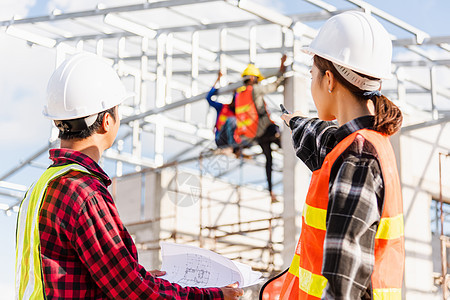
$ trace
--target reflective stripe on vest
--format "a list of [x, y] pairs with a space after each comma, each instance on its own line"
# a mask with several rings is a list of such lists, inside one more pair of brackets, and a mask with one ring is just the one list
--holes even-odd
[[[377, 229], [376, 238], [379, 239], [398, 239], [404, 235], [403, 228], [403, 216], [404, 215], [400, 214], [394, 217], [386, 217], [381, 219]], [[322, 230], [326, 230], [326, 218], [327, 210], [313, 207], [305, 203], [302, 215], [304, 219], [305, 224], [312, 227]]]
[[39, 218], [42, 201], [46, 190], [49, 183], [58, 177], [63, 175], [69, 171], [74, 170], [86, 173], [90, 173], [87, 169], [77, 164], [71, 164], [57, 167], [51, 167], [46, 170], [35, 184], [31, 186], [21, 204], [19, 209], [16, 233], [16, 247], [15, 294], [15, 299], [44, 299], [44, 289], [40, 249], [39, 224]]
[[255, 106], [253, 99], [253, 86], [249, 85], [243, 91], [236, 93], [235, 103], [236, 123], [236, 127], [235, 134], [239, 136], [244, 136], [248, 138], [255, 138], [257, 133], [259, 119], [258, 112]]
[[284, 281], [282, 291], [279, 299], [320, 299], [327, 282], [326, 278], [321, 275], [323, 256], [323, 246], [326, 230], [326, 219], [328, 203], [328, 191], [331, 168], [336, 159], [341, 155], [356, 138], [360, 135], [373, 144], [377, 152], [382, 171], [384, 182], [389, 182], [385, 186], [385, 194], [382, 213], [376, 234], [374, 251], [375, 259], [374, 270], [371, 276], [374, 300], [401, 299], [401, 291], [404, 263], [404, 243], [403, 208], [400, 184], [394, 154], [388, 138], [372, 130], [363, 129], [356, 132], [344, 139], [328, 154], [323, 163], [321, 169], [314, 171], [307, 197], [302, 214], [302, 231], [293, 260]]

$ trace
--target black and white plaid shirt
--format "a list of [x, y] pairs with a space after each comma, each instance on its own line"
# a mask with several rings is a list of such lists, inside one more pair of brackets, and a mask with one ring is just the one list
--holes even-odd
[[[327, 227], [324, 245], [324, 254], [322, 272], [329, 282], [321, 298], [325, 299], [372, 299], [371, 275], [374, 267], [374, 242], [384, 200], [384, 185], [380, 166], [374, 146], [362, 137], [355, 140], [342, 154], [332, 166], [329, 184], [329, 200], [327, 212]], [[312, 172], [320, 168], [327, 154], [343, 139], [357, 130], [365, 128], [372, 128], [374, 120], [372, 116], [365, 116], [353, 120], [340, 127], [331, 122], [326, 122], [313, 118], [294, 117], [290, 122], [294, 146], [297, 155], [308, 167]]]

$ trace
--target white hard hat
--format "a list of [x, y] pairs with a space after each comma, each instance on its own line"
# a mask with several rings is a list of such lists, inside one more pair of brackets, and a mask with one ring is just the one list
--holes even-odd
[[327, 20], [309, 46], [302, 49], [306, 53], [319, 56], [337, 64], [365, 75], [380, 79], [387, 79], [392, 77], [391, 72], [392, 42], [387, 31], [375, 18], [368, 14], [356, 11], [349, 11], [334, 16]]
[[54, 120], [70, 120], [89, 116], [111, 108], [119, 104], [127, 98], [133, 95], [132, 93], [127, 93], [125, 88], [118, 75], [104, 60], [97, 56], [92, 54], [83, 53], [75, 55], [65, 61], [55, 70], [50, 79], [47, 88], [47, 105], [44, 106], [43, 114], [48, 118]]

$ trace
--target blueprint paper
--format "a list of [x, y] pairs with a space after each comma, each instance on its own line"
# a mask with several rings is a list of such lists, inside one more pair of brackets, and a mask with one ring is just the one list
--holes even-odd
[[179, 284], [184, 287], [189, 286], [202, 288], [207, 287], [223, 287], [233, 283], [238, 282], [240, 287], [246, 287], [260, 282], [261, 273], [252, 271], [250, 266], [241, 263], [235, 262], [214, 252], [204, 249], [188, 245], [183, 245], [165, 242], [161, 242], [162, 262], [161, 270], [166, 271], [166, 275], [160, 277], [171, 282]]

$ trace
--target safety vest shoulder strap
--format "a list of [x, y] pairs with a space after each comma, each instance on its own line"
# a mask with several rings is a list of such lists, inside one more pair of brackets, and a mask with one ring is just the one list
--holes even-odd
[[249, 86], [243, 87], [237, 92], [235, 112], [237, 113], [235, 114], [240, 114], [247, 111], [248, 109], [247, 105], [252, 104], [254, 105], [252, 93], [253, 93], [253, 87], [254, 86], [250, 85]]
[[16, 299], [45, 299], [44, 288], [41, 264], [40, 247], [39, 228], [38, 224], [40, 211], [43, 198], [48, 185], [51, 181], [63, 175], [72, 170], [76, 170], [82, 172], [92, 174], [83, 166], [76, 164], [70, 164], [61, 166], [48, 168], [41, 176], [37, 182], [30, 187], [21, 203], [18, 214], [16, 233], [16, 254], [15, 281]]

